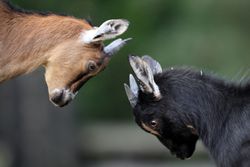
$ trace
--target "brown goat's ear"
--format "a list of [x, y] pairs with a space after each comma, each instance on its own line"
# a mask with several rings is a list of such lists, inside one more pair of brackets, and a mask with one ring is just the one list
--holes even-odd
[[136, 75], [137, 80], [138, 79], [141, 91], [147, 94], [153, 94], [154, 98], [156, 101], [161, 99], [161, 94], [158, 85], [155, 83], [154, 78], [154, 74], [149, 64], [141, 58], [137, 56], [129, 56], [129, 61], [131, 66], [133, 70]]
[[105, 21], [101, 26], [93, 28], [94, 29], [88, 30], [86, 31], [81, 34], [81, 41], [88, 44], [102, 41], [114, 38], [122, 34], [128, 29], [129, 23], [127, 20], [121, 19], [113, 19], [111, 20]]

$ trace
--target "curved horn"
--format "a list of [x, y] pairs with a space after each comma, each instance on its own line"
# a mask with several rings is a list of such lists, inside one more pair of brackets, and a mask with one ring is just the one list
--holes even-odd
[[131, 73], [129, 76], [129, 81], [132, 92], [136, 95], [137, 98], [138, 96], [138, 94], [139, 88], [133, 75]]
[[138, 100], [138, 93], [139, 89], [134, 77], [133, 76], [131, 73], [129, 77], [130, 87], [126, 84], [124, 84], [124, 87], [129, 101], [133, 109], [136, 105]]
[[142, 91], [143, 92], [147, 94], [153, 94], [155, 100], [160, 100], [161, 98], [161, 94], [158, 86], [155, 82], [154, 79], [154, 75], [153, 71], [148, 63], [141, 58], [137, 56], [129, 56], [129, 61], [132, 68], [139, 82], [140, 88]]
[[104, 51], [105, 55], [112, 57], [110, 56], [112, 56], [119, 51], [122, 47], [126, 45], [128, 41], [132, 39], [133, 38], [128, 38], [124, 40], [120, 38], [121, 39], [118, 39], [114, 41], [104, 48]]

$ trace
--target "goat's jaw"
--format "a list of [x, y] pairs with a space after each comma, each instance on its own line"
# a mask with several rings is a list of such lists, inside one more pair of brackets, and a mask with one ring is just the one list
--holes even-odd
[[59, 89], [58, 88], [53, 90], [49, 93], [50, 99], [50, 100], [54, 105], [58, 107], [62, 107], [66, 105], [74, 99], [77, 94], [77, 92], [75, 93], [74, 94], [71, 90], [63, 88], [61, 89]]

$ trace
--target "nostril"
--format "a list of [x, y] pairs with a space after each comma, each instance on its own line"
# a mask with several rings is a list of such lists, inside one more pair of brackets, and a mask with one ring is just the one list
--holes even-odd
[[62, 90], [58, 90], [54, 92], [53, 93], [51, 97], [51, 101], [52, 101], [57, 104], [61, 102], [63, 99], [64, 91]]

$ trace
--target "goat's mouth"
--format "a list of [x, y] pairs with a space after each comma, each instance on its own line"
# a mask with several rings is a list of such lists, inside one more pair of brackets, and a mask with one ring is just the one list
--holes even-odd
[[68, 88], [57, 88], [53, 90], [49, 93], [50, 99], [50, 100], [55, 106], [59, 107], [63, 107], [70, 103], [75, 97], [77, 95], [78, 91], [91, 77], [92, 76], [85, 76], [77, 80], [70, 84], [71, 85], [66, 87]]
[[73, 100], [77, 93], [78, 92], [73, 93], [71, 90], [67, 89], [54, 89], [50, 94], [50, 100], [55, 106], [59, 107], [63, 107]]
[[190, 159], [190, 157], [193, 155], [191, 154], [190, 156], [187, 152], [177, 151], [172, 151], [171, 149], [171, 154], [177, 156], [175, 157], [183, 160]]
[[192, 145], [190, 146], [186, 144], [174, 144], [174, 142], [173, 141], [164, 139], [165, 138], [158, 137], [158, 138], [162, 144], [170, 150], [171, 154], [177, 156], [175, 157], [183, 160], [189, 159], [192, 156], [195, 149], [196, 148]]

